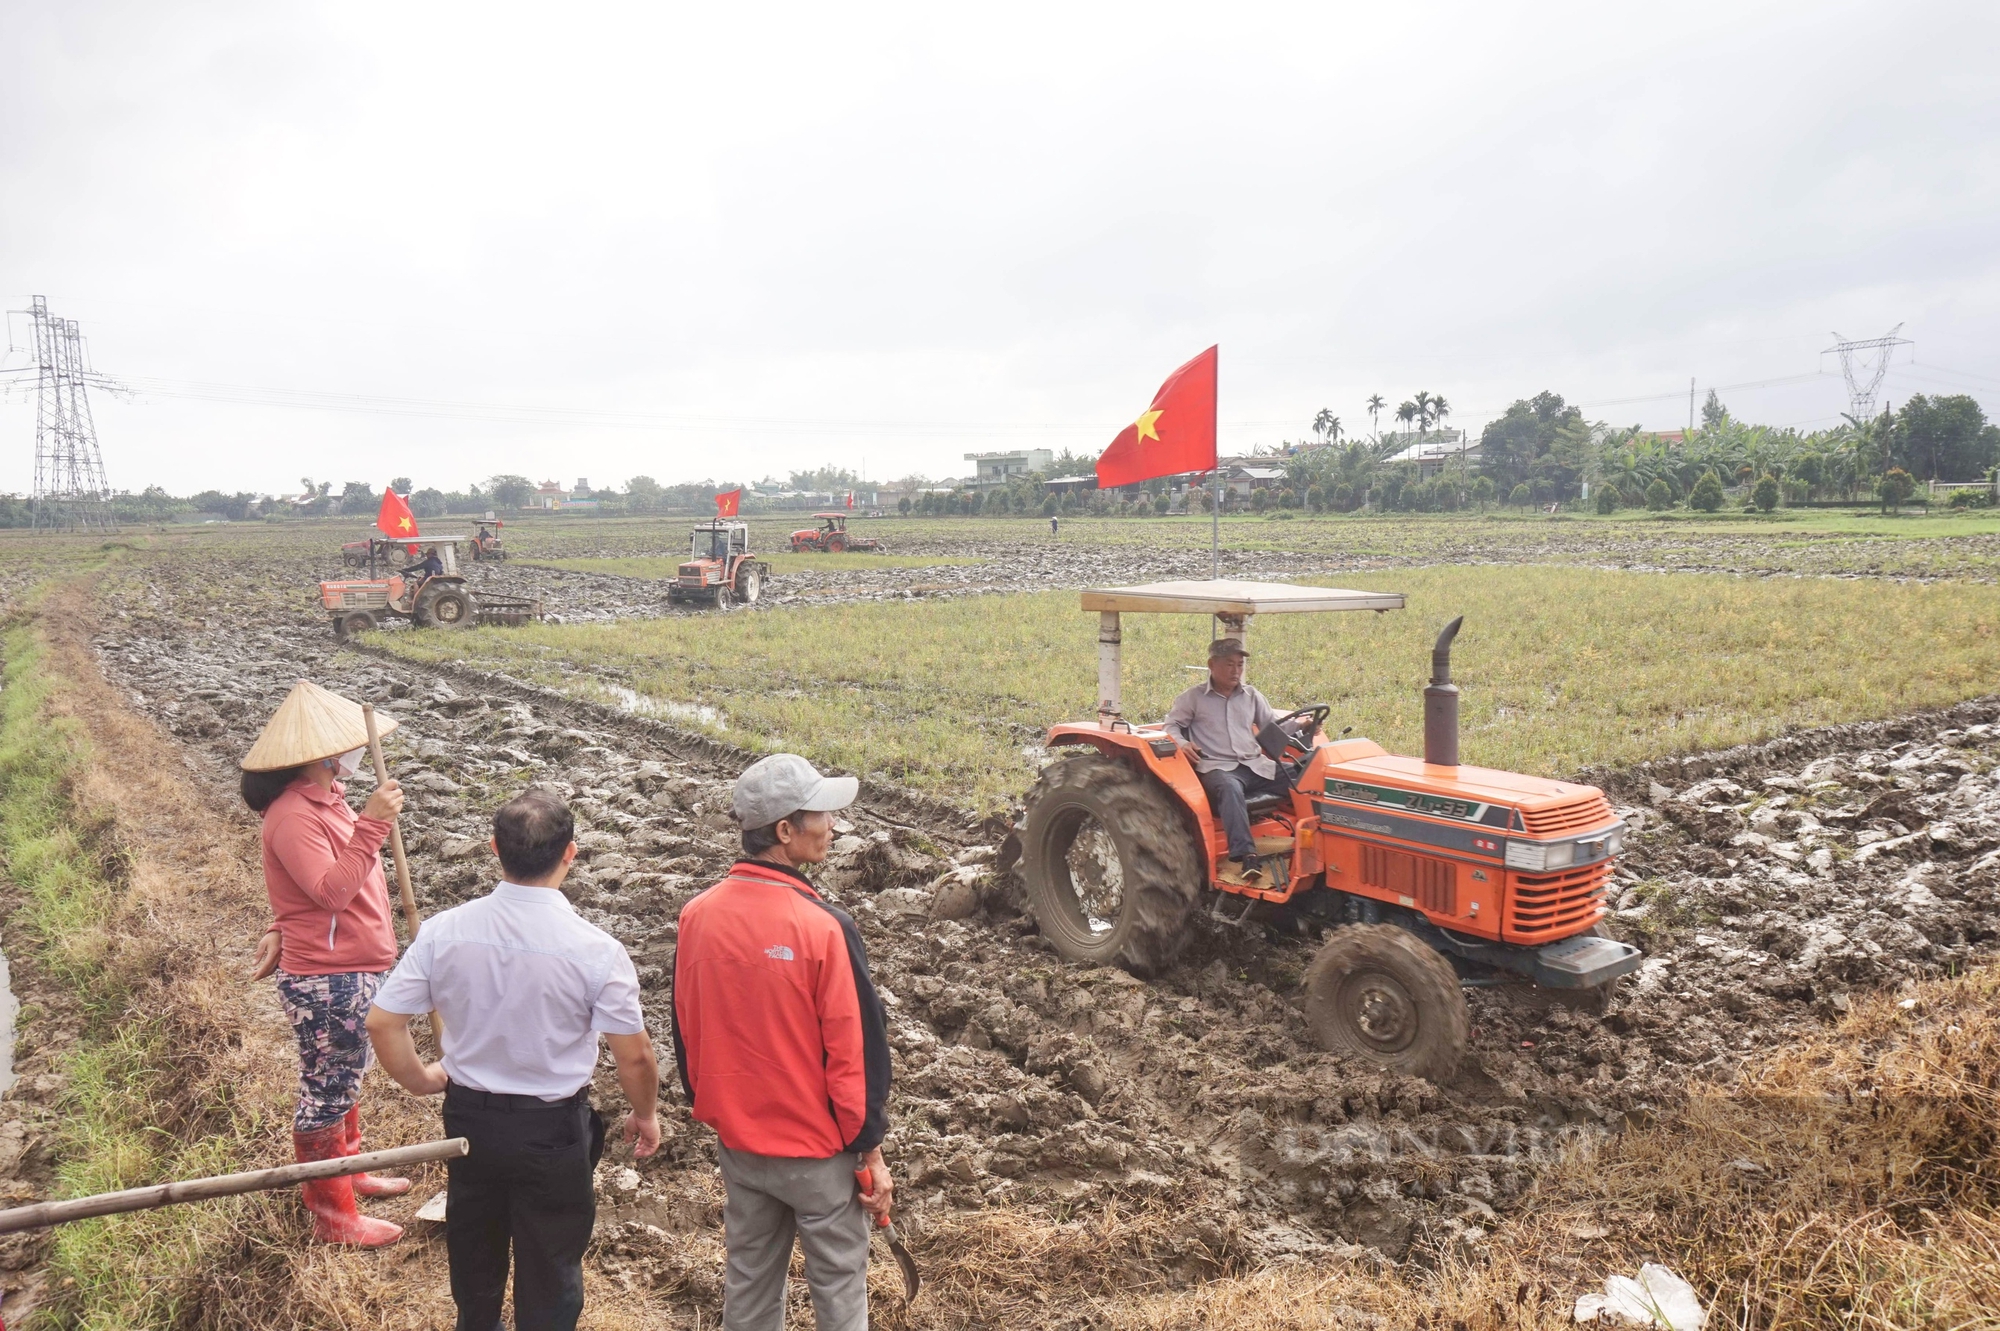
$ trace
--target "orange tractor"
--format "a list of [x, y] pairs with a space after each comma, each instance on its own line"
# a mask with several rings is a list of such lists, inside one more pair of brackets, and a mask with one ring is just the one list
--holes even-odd
[[[367, 576], [324, 581], [319, 584], [321, 610], [328, 615], [337, 640], [345, 641], [354, 635], [376, 629], [387, 619], [403, 618], [422, 628], [458, 628], [473, 625], [518, 625], [543, 618], [542, 601], [471, 590], [459, 569], [458, 546], [477, 549], [477, 537], [446, 536], [422, 538], [419, 542], [375, 538], [365, 543]], [[443, 571], [428, 575], [395, 571], [404, 557], [417, 548], [436, 549]]]
[[717, 519], [695, 525], [692, 535], [689, 560], [678, 565], [676, 579], [668, 585], [669, 604], [707, 604], [726, 612], [738, 604], [753, 605], [760, 599], [764, 581], [770, 576], [769, 564], [750, 553], [748, 527], [744, 522]]
[[1244, 899], [1239, 923], [1263, 902], [1333, 930], [1306, 972], [1306, 1011], [1315, 1035], [1328, 1049], [1436, 1080], [1450, 1076], [1463, 1052], [1470, 1022], [1463, 987], [1523, 981], [1600, 998], [1643, 959], [1637, 949], [1600, 933], [1606, 890], [1627, 829], [1596, 787], [1459, 764], [1457, 690], [1450, 682], [1450, 649], [1462, 620], [1453, 620], [1437, 637], [1425, 703], [1425, 753], [1421, 759], [1391, 755], [1371, 740], [1327, 735], [1331, 704], [1314, 704], [1276, 719], [1255, 738], [1276, 764], [1290, 793], [1250, 799], [1252, 830], [1269, 876], [1238, 884], [1220, 880], [1226, 842], [1191, 761], [1164, 725], [1131, 725], [1121, 713], [1121, 614], [1139, 612], [1212, 614], [1226, 634], [1244, 637], [1257, 614], [1401, 609], [1402, 595], [1251, 582], [1200, 581], [1085, 591], [1082, 607], [1100, 614], [1098, 721], [1052, 727], [1047, 743], [1073, 752], [1042, 771], [1006, 858], [1018, 851], [1031, 911], [1044, 937], [1067, 959], [1149, 973], [1172, 963], [1187, 940], [1190, 916], [1210, 888], [1216, 917], [1230, 896]]
[[849, 551], [860, 552], [880, 552], [883, 543], [878, 539], [851, 535], [847, 529], [847, 514], [842, 512], [823, 512], [812, 515], [820, 522], [820, 527], [795, 530], [791, 535], [790, 546], [793, 553], [813, 552], [836, 553]]

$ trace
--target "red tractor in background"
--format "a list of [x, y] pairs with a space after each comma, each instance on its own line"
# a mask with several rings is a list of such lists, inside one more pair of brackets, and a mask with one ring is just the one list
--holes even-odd
[[[414, 542], [402, 539], [375, 538], [365, 543], [367, 576], [324, 581], [319, 584], [321, 610], [329, 617], [336, 639], [344, 641], [357, 634], [380, 628], [386, 620], [402, 618], [421, 628], [459, 628], [474, 625], [518, 625], [543, 618], [542, 601], [485, 591], [473, 592], [459, 568], [458, 546], [472, 546], [477, 538], [458, 536], [433, 536]], [[395, 571], [414, 547], [437, 552], [444, 571], [428, 576]]]
[[1514, 980], [1602, 997], [1642, 961], [1639, 950], [1600, 933], [1606, 891], [1627, 830], [1599, 788], [1459, 764], [1457, 689], [1450, 682], [1450, 648], [1462, 619], [1445, 626], [1433, 649], [1433, 681], [1425, 691], [1424, 758], [1395, 757], [1367, 738], [1328, 738], [1329, 703], [1307, 706], [1275, 719], [1255, 739], [1291, 791], [1249, 801], [1253, 835], [1270, 877], [1232, 884], [1219, 875], [1227, 846], [1191, 760], [1163, 725], [1132, 725], [1120, 714], [1121, 612], [1213, 614], [1224, 633], [1244, 637], [1255, 614], [1400, 609], [1402, 595], [1251, 582], [1199, 581], [1085, 591], [1082, 607], [1100, 614], [1098, 722], [1054, 726], [1048, 746], [1084, 753], [1059, 759], [1041, 773], [1001, 861], [1019, 857], [1029, 906], [1042, 934], [1065, 959], [1150, 973], [1171, 964], [1188, 941], [1190, 916], [1209, 889], [1244, 899], [1241, 916], [1222, 915], [1223, 896], [1214, 897], [1213, 916], [1239, 924], [1262, 903], [1332, 931], [1305, 974], [1305, 1012], [1317, 1039], [1329, 1049], [1434, 1080], [1449, 1077], [1463, 1053], [1470, 1024], [1462, 987]]
[[691, 558], [678, 566], [677, 575], [667, 591], [670, 605], [706, 603], [726, 612], [737, 604], [754, 605], [760, 598], [763, 584], [770, 574], [769, 564], [750, 553], [747, 524], [741, 521], [717, 519], [695, 525], [691, 541]]
[[847, 529], [847, 514], [843, 512], [821, 512], [812, 516], [821, 522], [819, 527], [795, 530], [791, 535], [790, 546], [792, 553], [817, 552], [827, 553], [854, 552], [881, 552], [882, 542], [877, 539], [851, 535]]

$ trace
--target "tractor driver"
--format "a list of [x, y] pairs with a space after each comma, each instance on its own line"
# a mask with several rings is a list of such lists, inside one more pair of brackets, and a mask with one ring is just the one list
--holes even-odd
[[1260, 795], [1287, 793], [1275, 763], [1256, 743], [1256, 733], [1275, 718], [1267, 698], [1244, 682], [1246, 651], [1240, 638], [1224, 637], [1211, 642], [1208, 654], [1209, 679], [1183, 692], [1173, 703], [1165, 723], [1169, 733], [1186, 747], [1211, 805], [1227, 836], [1227, 857], [1219, 876], [1223, 882], [1264, 887], [1247, 808], [1247, 800]]
[[425, 557], [417, 563], [399, 570], [400, 575], [420, 574], [424, 580], [444, 574], [444, 566], [435, 544], [427, 547]]

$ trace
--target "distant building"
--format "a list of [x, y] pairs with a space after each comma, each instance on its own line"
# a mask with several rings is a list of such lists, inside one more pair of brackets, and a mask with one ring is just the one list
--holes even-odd
[[551, 511], [561, 509], [569, 499], [569, 495], [559, 483], [549, 480], [538, 486], [534, 496], [526, 508]]
[[1229, 469], [1227, 484], [1230, 491], [1247, 496], [1254, 490], [1280, 488], [1286, 477], [1286, 471], [1280, 467], [1258, 466], [1236, 466]]
[[1417, 464], [1420, 478], [1428, 478], [1443, 472], [1448, 466], [1469, 468], [1476, 467], [1481, 460], [1481, 447], [1478, 441], [1469, 439], [1464, 430], [1433, 430], [1420, 436], [1412, 434], [1391, 434], [1384, 437], [1386, 441], [1413, 440], [1408, 445], [1384, 460], [1389, 463], [1412, 462]]
[[1046, 473], [1055, 461], [1053, 451], [1046, 449], [1027, 449], [1009, 452], [967, 453], [963, 458], [976, 464], [975, 476], [969, 481], [972, 488], [988, 488], [1004, 485], [1013, 479], [1031, 472]]

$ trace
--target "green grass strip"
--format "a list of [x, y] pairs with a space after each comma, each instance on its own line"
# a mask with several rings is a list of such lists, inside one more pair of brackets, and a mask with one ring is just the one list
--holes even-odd
[[[1589, 763], [1616, 763], [1755, 740], [1795, 728], [1906, 712], [1991, 692], [2000, 678], [2000, 587], [1981, 584], [1646, 574], [1551, 566], [1422, 567], [1341, 576], [1343, 585], [1407, 593], [1409, 609], [1395, 614], [1268, 615], [1253, 623], [1251, 679], [1281, 708], [1327, 701], [1335, 731], [1347, 726], [1403, 754], [1421, 750], [1421, 695], [1436, 629], [1457, 613], [1468, 617], [1453, 660], [1462, 695], [1466, 762], [1558, 777]], [[840, 603], [751, 614], [381, 636], [383, 647], [420, 660], [458, 659], [609, 701], [617, 683], [658, 704], [700, 705], [718, 712], [725, 736], [749, 748], [787, 748], [858, 772], [882, 775], [968, 806], [991, 808], [1018, 796], [1032, 778], [1041, 731], [1052, 722], [1089, 719], [1095, 704], [1096, 622], [1072, 591], [945, 600]], [[1128, 717], [1157, 720], [1180, 690], [1201, 679], [1209, 622], [1196, 615], [1126, 615], [1124, 700]]]
[[[75, 722], [49, 714], [51, 686], [47, 645], [33, 623], [16, 623], [0, 642], [5, 688], [0, 690], [0, 866], [21, 892], [9, 940], [27, 940], [37, 966], [80, 1001], [85, 1028], [56, 1066], [66, 1079], [53, 1146], [59, 1162], [53, 1196], [74, 1197], [233, 1168], [233, 1140], [212, 1140], [188, 1148], [156, 1125], [187, 1115], [162, 1113], [170, 1054], [161, 1020], [128, 1009], [133, 988], [111, 959], [109, 944], [118, 891], [70, 796], [71, 785], [88, 760], [87, 740]], [[174, 1326], [190, 1311], [175, 1278], [214, 1260], [236, 1207], [227, 1201], [76, 1222], [57, 1228], [49, 1265], [51, 1299], [35, 1324], [97, 1329]], [[23, 1007], [22, 1043], [38, 1043], [33, 1007]]]

